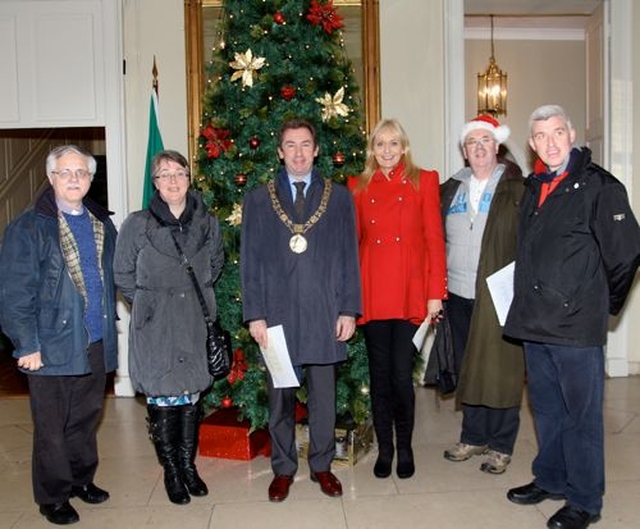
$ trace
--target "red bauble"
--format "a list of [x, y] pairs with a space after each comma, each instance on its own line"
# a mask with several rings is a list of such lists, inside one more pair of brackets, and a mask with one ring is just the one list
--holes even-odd
[[230, 408], [233, 404], [233, 400], [230, 398], [232, 397], [225, 396], [221, 401], [221, 406], [224, 408]]
[[249, 141], [249, 145], [251, 149], [255, 149], [254, 150], [258, 148], [260, 144], [260, 139], [254, 136], [255, 137], [250, 138]]
[[339, 167], [340, 167], [345, 164], [346, 159], [345, 155], [340, 152], [338, 152], [334, 154], [333, 158], [333, 162], [334, 166]]
[[295, 405], [295, 422], [297, 423], [301, 422], [305, 419], [306, 419], [308, 415], [308, 411], [306, 405], [302, 404], [298, 400]]
[[277, 12], [273, 15], [273, 19], [275, 23], [280, 25], [285, 24], [286, 21], [284, 16], [282, 12]]
[[242, 186], [246, 185], [247, 181], [247, 176], [244, 174], [236, 174], [234, 178], [235, 183], [239, 186]]
[[296, 90], [293, 86], [289, 85], [284, 85], [281, 89], [281, 95], [284, 100], [289, 101], [296, 95]]

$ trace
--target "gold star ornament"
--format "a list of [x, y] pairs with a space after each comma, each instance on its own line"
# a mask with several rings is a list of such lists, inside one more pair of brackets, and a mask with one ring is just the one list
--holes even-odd
[[325, 122], [329, 120], [333, 117], [337, 117], [339, 116], [346, 117], [350, 111], [349, 107], [343, 103], [344, 93], [344, 89], [342, 86], [333, 97], [329, 93], [325, 93], [324, 97], [317, 98], [316, 101], [323, 106], [322, 115], [322, 120]]
[[232, 226], [240, 226], [242, 222], [242, 206], [238, 203], [234, 203], [232, 211], [230, 215], [225, 219], [228, 224]]
[[241, 78], [243, 87], [253, 87], [253, 78], [256, 71], [262, 68], [266, 60], [264, 57], [254, 57], [250, 48], [244, 54], [240, 53], [235, 53], [235, 60], [229, 63], [232, 68], [236, 70], [231, 77], [230, 81], [233, 82]]

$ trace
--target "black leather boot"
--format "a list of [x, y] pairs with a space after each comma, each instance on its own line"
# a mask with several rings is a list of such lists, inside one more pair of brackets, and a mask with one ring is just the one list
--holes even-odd
[[186, 504], [190, 502], [190, 497], [182, 478], [182, 474], [179, 459], [179, 450], [181, 435], [181, 413], [179, 407], [147, 405], [149, 434], [155, 448], [158, 459], [164, 470], [164, 483], [167, 494], [171, 502], [177, 504]]
[[180, 406], [181, 418], [181, 437], [179, 457], [183, 481], [189, 493], [193, 496], [206, 496], [208, 493], [208, 487], [198, 474], [195, 464], [195, 458], [197, 454], [199, 427], [201, 416], [200, 408], [197, 404]]
[[412, 448], [398, 448], [398, 458], [396, 472], [398, 477], [402, 479], [410, 478], [414, 475], [415, 471], [415, 467], [413, 453]]
[[393, 432], [393, 425], [391, 411], [389, 403], [384, 402], [372, 395], [372, 404], [374, 428], [378, 445], [378, 456], [373, 471], [375, 476], [379, 478], [385, 478], [390, 477], [394, 453]]
[[414, 425], [414, 405], [412, 400], [412, 405], [400, 410], [396, 410], [395, 417], [396, 442], [397, 450], [397, 462], [396, 473], [399, 478], [404, 479], [412, 477], [415, 472], [415, 466], [412, 448], [412, 437]]
[[378, 455], [373, 471], [375, 476], [379, 478], [386, 478], [390, 476], [391, 472], [393, 457], [394, 450], [393, 445], [386, 447], [379, 444], [379, 451]]

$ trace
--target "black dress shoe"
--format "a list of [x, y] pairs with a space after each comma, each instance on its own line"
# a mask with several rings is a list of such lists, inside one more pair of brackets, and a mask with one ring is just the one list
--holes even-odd
[[509, 490], [507, 494], [507, 498], [514, 503], [522, 505], [530, 505], [537, 504], [547, 499], [552, 499], [556, 500], [560, 499], [564, 499], [564, 495], [549, 492], [539, 487], [533, 482], [530, 484], [515, 488]]
[[86, 503], [93, 504], [97, 504], [102, 503], [109, 499], [110, 496], [108, 492], [98, 487], [94, 483], [90, 483], [83, 486], [72, 486], [71, 495], [73, 497], [77, 497]]
[[68, 501], [49, 504], [41, 504], [39, 509], [41, 514], [45, 516], [47, 520], [51, 523], [59, 525], [66, 525], [78, 522], [80, 518], [76, 510], [72, 507]]
[[559, 510], [548, 520], [547, 527], [550, 529], [585, 529], [592, 523], [596, 522], [600, 519], [600, 515], [595, 515], [569, 505], [566, 505]]

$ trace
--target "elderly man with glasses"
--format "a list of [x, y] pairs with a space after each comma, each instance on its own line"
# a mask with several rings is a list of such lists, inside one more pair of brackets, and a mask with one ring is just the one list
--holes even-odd
[[113, 266], [116, 230], [106, 210], [86, 197], [96, 169], [96, 161], [92, 155], [78, 146], [64, 145], [51, 150], [46, 161], [46, 169], [50, 184], [32, 206], [7, 227], [0, 253], [0, 325], [15, 347], [18, 368], [27, 375], [34, 428], [32, 467], [34, 498], [48, 522], [61, 525], [77, 522], [80, 517], [68, 499], [75, 496], [87, 503], [103, 503], [110, 495], [93, 483], [98, 463], [96, 433], [103, 406], [107, 374], [117, 368], [117, 347]]

